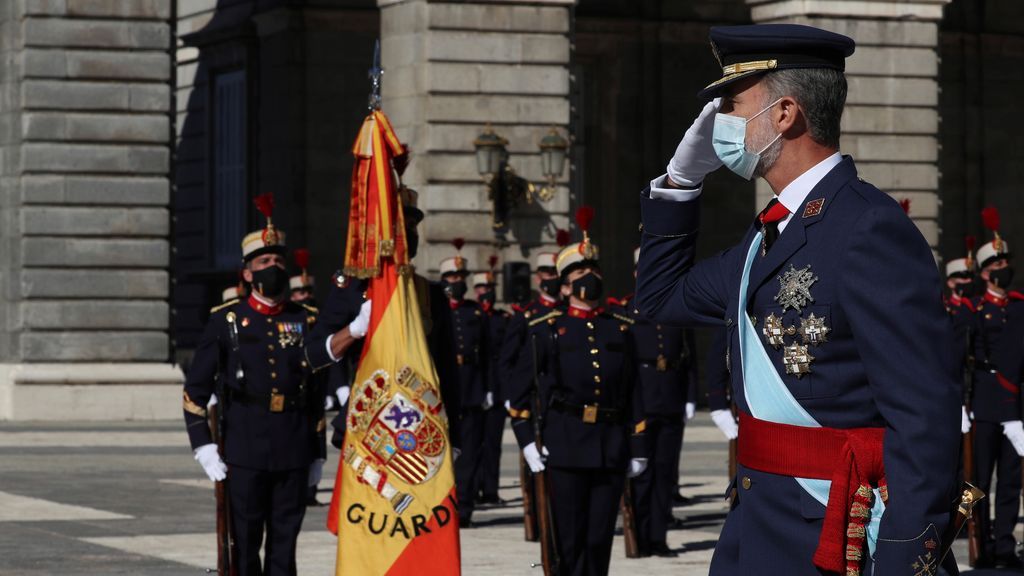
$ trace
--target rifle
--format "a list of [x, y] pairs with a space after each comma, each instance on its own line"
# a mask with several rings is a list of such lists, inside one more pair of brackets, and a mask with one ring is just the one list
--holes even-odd
[[633, 499], [633, 492], [631, 479], [627, 477], [625, 480], [624, 488], [620, 503], [621, 513], [622, 511], [623, 534], [625, 543], [625, 554], [626, 558], [637, 558], [641, 557], [637, 535]]
[[[974, 567], [981, 550], [981, 534], [977, 527], [978, 513], [971, 507], [967, 518], [968, 544], [968, 558], [969, 566]], [[969, 415], [974, 385], [974, 360], [971, 348], [971, 332], [969, 327], [966, 332], [965, 344], [966, 348], [964, 376], [965, 390], [965, 406]], [[973, 449], [975, 432], [973, 427], [963, 436], [962, 453], [963, 480], [969, 487], [974, 481], [974, 468]]]
[[[540, 534], [542, 564], [545, 576], [556, 576], [560, 570], [560, 562], [553, 516], [550, 503], [545, 471], [533, 473], [534, 483], [534, 492], [537, 515], [537, 522]], [[534, 413], [532, 421], [534, 426], [535, 442], [538, 453], [543, 453], [542, 426], [543, 417], [539, 375], [537, 363], [537, 351], [536, 336], [531, 334], [531, 343], [534, 373], [534, 382], [533, 403]]]
[[[737, 439], [729, 440], [728, 453], [728, 473], [729, 482], [731, 483], [735, 480], [737, 472]], [[735, 486], [728, 496], [731, 506], [735, 503], [737, 492]], [[730, 404], [730, 411], [735, 419], [737, 408], [734, 402]]]
[[[231, 523], [230, 505], [227, 490], [227, 479], [215, 482], [217, 556], [218, 554], [217, 572], [218, 576], [237, 576], [237, 567], [234, 560], [237, 556]], [[208, 416], [210, 420], [213, 439], [217, 445], [219, 454], [225, 454], [225, 410], [228, 399], [225, 382], [221, 375], [223, 371], [219, 370], [215, 382], [215, 393], [219, 402], [208, 409]], [[233, 354], [238, 352], [238, 336], [235, 312], [229, 312], [226, 318], [229, 325], [229, 336]], [[245, 377], [240, 365], [235, 376], [241, 379]]]
[[538, 531], [537, 522], [533, 492], [534, 488], [531, 474], [527, 466], [524, 458], [520, 454], [519, 461], [519, 474], [522, 496], [524, 515], [524, 524], [525, 540], [529, 542], [534, 542], [538, 541]]

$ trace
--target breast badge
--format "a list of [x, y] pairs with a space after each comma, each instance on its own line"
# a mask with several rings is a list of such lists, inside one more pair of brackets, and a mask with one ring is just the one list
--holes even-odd
[[786, 374], [795, 376], [799, 379], [804, 375], [811, 372], [810, 365], [815, 358], [808, 352], [808, 346], [794, 343], [785, 347], [784, 352], [783, 362]]
[[809, 317], [801, 318], [801, 324], [799, 329], [799, 333], [804, 344], [814, 345], [816, 346], [821, 344], [827, 342], [827, 337], [830, 330], [826, 324], [824, 318], [817, 318], [812, 312]]
[[815, 301], [810, 292], [810, 288], [819, 278], [811, 272], [811, 265], [798, 270], [791, 264], [789, 270], [779, 277], [780, 285], [780, 292], [773, 298], [781, 307], [784, 314], [790, 307], [800, 313], [805, 306]]
[[292, 346], [301, 346], [303, 341], [303, 336], [304, 324], [295, 322], [277, 322], [278, 338], [279, 343], [282, 348], [286, 348]]

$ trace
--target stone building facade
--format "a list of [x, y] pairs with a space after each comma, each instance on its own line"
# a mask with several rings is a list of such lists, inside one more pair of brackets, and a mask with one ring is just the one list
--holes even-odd
[[[693, 95], [719, 73], [706, 43], [712, 25], [771, 22], [807, 23], [851, 35], [859, 46], [848, 67], [850, 89], [841, 148], [856, 158], [863, 177], [910, 205], [910, 214], [939, 256], [959, 257], [964, 234], [982, 235], [977, 212], [989, 203], [1002, 208], [1009, 242], [1024, 210], [1018, 193], [1021, 149], [1015, 143], [1016, 93], [1024, 82], [1024, 7], [1016, 0], [10, 0], [0, 7], [0, 418], [178, 418], [180, 374], [222, 289], [236, 282], [238, 237], [260, 224], [250, 198], [273, 191], [279, 208], [274, 221], [288, 233], [290, 247], [310, 247], [321, 298], [343, 252], [353, 140], [366, 108], [374, 41], [382, 41], [384, 108], [415, 157], [405, 177], [426, 212], [417, 266], [431, 276], [455, 237], [465, 238], [471, 267], [480, 270], [493, 253], [506, 262], [526, 260], [539, 249], [551, 249], [557, 228], [573, 228], [571, 213], [583, 203], [598, 208], [592, 235], [600, 246], [610, 292], [629, 292], [639, 216], [636, 194], [663, 166], [701, 104]], [[490, 225], [491, 204], [475, 163], [473, 141], [488, 124], [509, 141], [509, 166], [537, 186], [544, 184], [538, 142], [552, 128], [572, 138], [571, 159], [552, 199], [515, 208], [507, 234], [498, 239]], [[699, 249], [706, 255], [733, 244], [771, 192], [720, 170], [709, 178], [703, 200], [708, 220]]]

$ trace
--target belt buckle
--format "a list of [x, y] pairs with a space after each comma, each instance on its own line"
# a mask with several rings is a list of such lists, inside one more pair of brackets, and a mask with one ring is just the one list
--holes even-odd
[[656, 372], [666, 372], [668, 369], [668, 362], [667, 358], [663, 355], [659, 354], [656, 361]]
[[584, 423], [592, 424], [597, 422], [598, 414], [598, 405], [584, 405], [583, 410], [583, 415], [582, 419]]
[[279, 413], [284, 411], [285, 405], [285, 395], [278, 393], [270, 393], [270, 402], [269, 406], [270, 412], [275, 413]]
[[461, 366], [464, 364], [465, 358], [462, 354], [457, 354], [456, 357], [457, 365]]

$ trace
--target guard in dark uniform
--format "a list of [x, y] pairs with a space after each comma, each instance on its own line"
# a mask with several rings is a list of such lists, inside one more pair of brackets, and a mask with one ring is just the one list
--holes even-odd
[[[953, 356], [957, 360], [956, 375], [965, 374], [965, 367], [973, 364], [975, 339], [980, 329], [974, 300], [978, 295], [979, 282], [976, 276], [974, 261], [974, 237], [967, 237], [967, 257], [953, 259], [947, 262], [945, 269], [947, 293], [943, 295], [946, 310], [953, 324], [955, 334]], [[966, 435], [972, 427], [968, 405], [973, 394], [973, 386], [969, 390], [965, 384], [961, 421], [961, 432]], [[974, 382], [973, 377], [967, 381]]]
[[[532, 471], [546, 470], [561, 574], [575, 576], [608, 574], [614, 528], [626, 474], [637, 476], [646, 468], [643, 409], [635, 372], [632, 318], [601, 309], [602, 276], [597, 260], [597, 248], [585, 237], [582, 243], [570, 245], [559, 254], [557, 265], [568, 306], [529, 320], [528, 345], [537, 351], [521, 354], [510, 388], [510, 413], [516, 438]], [[534, 373], [541, 382], [542, 415], [536, 415], [533, 400]], [[543, 417], [543, 452], [537, 448], [533, 417]], [[590, 217], [581, 217], [581, 228], [585, 229]]]
[[[184, 385], [184, 416], [194, 455], [212, 480], [227, 480], [234, 536], [238, 549], [237, 567], [240, 575], [296, 575], [296, 543], [306, 508], [307, 487], [318, 483], [326, 455], [322, 402], [312, 400], [323, 397], [303, 352], [304, 339], [317, 320], [313, 310], [288, 301], [288, 276], [285, 270], [284, 234], [271, 225], [272, 198], [264, 194], [256, 202], [267, 218], [267, 228], [245, 236], [242, 245], [245, 280], [254, 287], [247, 301], [231, 301], [214, 309], [198, 347]], [[222, 456], [212, 438], [205, 408], [219, 381], [226, 391], [220, 401], [224, 410], [225, 452]], [[259, 555], [266, 531], [266, 544], [262, 564]]]
[[[455, 471], [460, 527], [471, 528], [474, 508], [474, 494], [478, 486], [484, 435], [484, 414], [494, 396], [489, 383], [488, 328], [487, 316], [479, 302], [466, 299], [468, 288], [466, 281], [468, 276], [467, 261], [461, 254], [443, 260], [440, 264], [440, 274], [448, 300], [454, 333], [453, 348], [455, 353], [461, 410], [459, 421], [461, 437], [461, 454], [455, 464]], [[461, 242], [456, 240], [456, 249], [461, 251]]]
[[490, 264], [491, 271], [472, 275], [472, 281], [477, 300], [487, 317], [488, 335], [486, 353], [488, 357], [488, 397], [485, 403], [483, 443], [478, 480], [479, 488], [474, 492], [479, 494], [479, 501], [483, 504], [500, 504], [501, 500], [498, 493], [500, 474], [502, 440], [507, 414], [504, 404], [507, 398], [502, 382], [500, 371], [500, 356], [507, 329], [512, 316], [508, 311], [496, 307], [496, 285], [494, 271], [497, 257], [492, 257]]
[[639, 387], [642, 395], [646, 425], [646, 452], [650, 459], [646, 470], [632, 480], [638, 544], [641, 556], [676, 556], [676, 552], [669, 548], [666, 541], [667, 531], [672, 520], [673, 495], [677, 492], [679, 462], [685, 423], [688, 416], [692, 418], [696, 397], [696, 366], [693, 360], [694, 340], [692, 330], [658, 324], [642, 316], [632, 304], [632, 293], [620, 300], [609, 299], [609, 309], [633, 318], [632, 332], [637, 355], [635, 359], [637, 378], [635, 385]]
[[[1021, 455], [1024, 451], [1024, 426], [1022, 428], [1020, 380], [1007, 378], [1012, 370], [1000, 366], [1012, 361], [1012, 357], [1002, 362], [997, 356], [997, 350], [1014, 342], [1003, 342], [1004, 332], [1008, 335], [1016, 333], [1016, 327], [1006, 328], [1012, 317], [1014, 323], [1024, 321], [1024, 295], [1008, 290], [1013, 277], [1013, 270], [1009, 264], [1010, 251], [1008, 243], [998, 235], [998, 215], [988, 208], [983, 214], [986, 226], [996, 234], [993, 240], [981, 246], [976, 255], [981, 277], [986, 283], [986, 291], [976, 305], [977, 333], [974, 350], [975, 364], [974, 385], [971, 407], [973, 411], [975, 478], [980, 489], [991, 495], [993, 472], [997, 474], [994, 498], [996, 518], [991, 518], [989, 506], [980, 506], [979, 527], [984, 548], [976, 564], [983, 567], [993, 565], [1020, 568], [1022, 564], [1016, 554], [1016, 542], [1013, 532], [1019, 517], [1021, 482]], [[1018, 355], [1022, 351], [1018, 343]]]
[[[537, 288], [537, 297], [522, 306], [513, 303], [513, 316], [509, 322], [501, 349], [499, 374], [506, 394], [505, 408], [508, 409], [508, 392], [513, 385], [509, 380], [514, 372], [520, 355], [530, 351], [526, 340], [528, 323], [533, 319], [544, 315], [563, 305], [561, 295], [561, 285], [556, 266], [557, 253], [544, 251], [536, 254], [534, 258], [534, 278]], [[524, 506], [532, 506], [536, 503], [533, 494], [534, 482], [528, 478], [531, 473], [521, 455], [519, 457], [520, 477], [529, 479], [521, 485], [524, 495]], [[532, 509], [524, 511], [524, 522], [537, 518], [536, 510]], [[531, 526], [527, 526], [527, 534], [536, 535], [538, 531], [535, 520]], [[567, 244], [568, 240], [560, 230], [559, 245]]]

